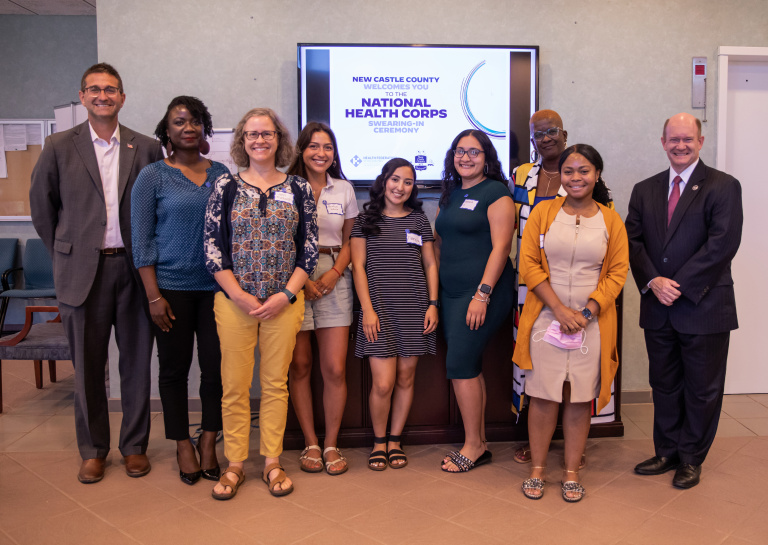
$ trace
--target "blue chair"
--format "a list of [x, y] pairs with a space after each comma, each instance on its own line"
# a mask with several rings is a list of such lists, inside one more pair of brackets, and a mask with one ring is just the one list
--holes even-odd
[[[9, 269], [3, 274], [2, 281], [5, 291], [0, 294], [2, 301], [0, 309], [0, 332], [2, 332], [9, 304], [11, 299], [27, 299], [56, 298], [53, 278], [52, 261], [41, 239], [29, 239], [26, 243], [23, 259], [23, 267]], [[18, 270], [23, 270], [24, 284], [24, 289], [5, 289], [10, 286], [9, 278], [11, 274]]]
[[13, 277], [12, 272], [8, 272], [15, 266], [18, 247], [18, 238], [0, 238], [0, 274], [2, 274], [2, 290], [4, 291], [13, 288]]

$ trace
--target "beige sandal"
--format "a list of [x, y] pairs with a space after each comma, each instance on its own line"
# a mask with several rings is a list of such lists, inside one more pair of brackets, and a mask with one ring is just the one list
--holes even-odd
[[[301, 470], [310, 473], [317, 473], [323, 471], [322, 458], [312, 457], [308, 455], [309, 451], [315, 450], [321, 453], [321, 448], [317, 445], [311, 445], [306, 447], [301, 453], [300, 458], [299, 456], [300, 468]], [[305, 462], [310, 462], [314, 464], [320, 463], [320, 465], [316, 467], [310, 467], [305, 465]]]
[[[281, 487], [277, 487], [274, 485], [281, 485], [287, 478], [283, 468], [278, 461], [265, 467], [262, 477], [263, 480], [267, 485], [271, 494], [276, 497], [284, 496], [289, 494], [294, 491], [293, 483], [288, 489], [282, 489]], [[269, 479], [269, 473], [275, 469], [279, 469], [277, 476], [273, 479]]]
[[[245, 476], [241, 468], [234, 466], [229, 466], [222, 474], [219, 480], [220, 484], [226, 487], [230, 487], [230, 492], [218, 493], [212, 490], [212, 496], [214, 499], [223, 501], [232, 499], [236, 494], [240, 485], [244, 482]], [[233, 480], [228, 474], [233, 474], [237, 476], [237, 480]]]
[[[323, 460], [325, 464], [325, 469], [328, 474], [333, 476], [342, 474], [348, 471], [348, 466], [346, 458], [342, 454], [340, 450], [336, 447], [327, 447], [323, 452]], [[339, 455], [339, 459], [333, 461], [329, 461], [325, 460], [327, 452], [336, 451]], [[343, 463], [344, 464], [342, 468], [338, 470], [333, 470], [331, 469], [334, 465], [339, 463]]]

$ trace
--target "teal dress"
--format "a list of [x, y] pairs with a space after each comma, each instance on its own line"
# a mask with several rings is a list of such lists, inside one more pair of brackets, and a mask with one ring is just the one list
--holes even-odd
[[488, 342], [508, 317], [514, 306], [514, 278], [512, 264], [508, 257], [502, 273], [493, 290], [484, 323], [479, 329], [472, 331], [466, 323], [466, 315], [469, 304], [481, 281], [492, 247], [488, 211], [488, 207], [499, 199], [511, 196], [505, 184], [495, 180], [487, 179], [467, 190], [458, 188], [452, 192], [447, 203], [442, 204], [434, 227], [441, 239], [439, 278], [440, 283], [441, 320], [447, 345], [446, 365], [448, 379], [465, 379], [477, 377], [482, 369], [482, 354]]

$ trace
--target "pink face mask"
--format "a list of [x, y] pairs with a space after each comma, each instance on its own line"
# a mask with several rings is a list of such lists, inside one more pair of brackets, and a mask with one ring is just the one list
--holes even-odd
[[[544, 341], [554, 346], [569, 350], [580, 349], [583, 354], [587, 354], [588, 348], [583, 344], [586, 339], [586, 332], [583, 330], [574, 334], [566, 334], [560, 331], [560, 323], [557, 321], [552, 321], [548, 328], [543, 331], [539, 331], [534, 334], [532, 338], [534, 342]], [[537, 339], [536, 337], [541, 334]]]

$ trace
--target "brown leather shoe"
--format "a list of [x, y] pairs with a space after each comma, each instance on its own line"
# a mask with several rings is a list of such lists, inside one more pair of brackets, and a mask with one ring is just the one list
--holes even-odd
[[81, 483], [90, 484], [98, 482], [104, 478], [106, 458], [94, 458], [92, 459], [87, 459], [82, 461], [78, 475], [78, 479]]
[[146, 454], [139, 454], [135, 455], [128, 455], [124, 456], [126, 470], [127, 476], [136, 478], [144, 476], [150, 472], [151, 466]]

